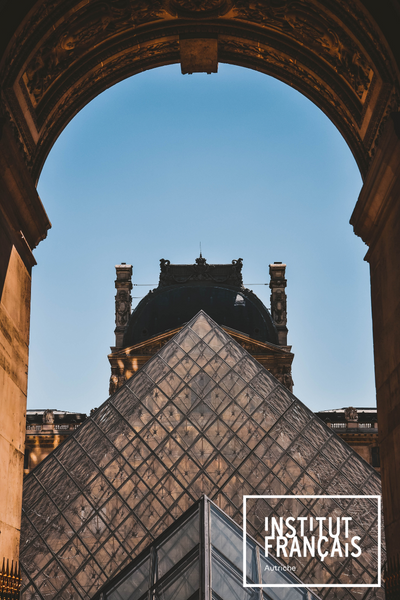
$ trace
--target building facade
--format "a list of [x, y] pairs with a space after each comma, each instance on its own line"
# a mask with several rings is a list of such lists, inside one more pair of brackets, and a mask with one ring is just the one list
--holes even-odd
[[349, 407], [345, 408], [319, 411], [315, 414], [330, 427], [366, 461], [370, 464], [380, 473], [380, 459], [379, 448], [378, 427], [377, 410], [373, 408], [362, 408]]
[[86, 418], [86, 414], [80, 413], [75, 413], [50, 409], [27, 410], [26, 417], [25, 453], [24, 460], [24, 474], [27, 474], [35, 467], [51, 452], [71, 434]]

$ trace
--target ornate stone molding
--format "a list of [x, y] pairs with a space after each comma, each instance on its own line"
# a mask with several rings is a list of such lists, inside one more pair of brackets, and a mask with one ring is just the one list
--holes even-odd
[[78, 110], [104, 89], [126, 77], [147, 68], [183, 60], [179, 40], [215, 38], [219, 60], [256, 68], [279, 78], [300, 90], [325, 111], [339, 128], [350, 146], [363, 173], [367, 171], [382, 121], [386, 117], [389, 102], [397, 85], [397, 69], [381, 38], [381, 34], [358, 0], [256, 0], [118, 0], [86, 2], [82, 0], [47, 0], [37, 2], [14, 38], [2, 63], [0, 74], [4, 100], [15, 128], [15, 133], [24, 148], [26, 163], [37, 177], [49, 150], [62, 129]]
[[195, 264], [189, 265], [171, 264], [169, 260], [160, 259], [160, 276], [159, 287], [184, 284], [191, 282], [206, 282], [222, 284], [243, 288], [242, 271], [243, 260], [241, 258], [232, 261], [231, 265], [208, 264], [206, 260], [200, 253], [200, 257], [195, 260]]

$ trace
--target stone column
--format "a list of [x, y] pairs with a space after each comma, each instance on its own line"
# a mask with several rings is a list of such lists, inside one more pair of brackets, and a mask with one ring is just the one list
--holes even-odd
[[399, 566], [400, 550], [400, 114], [396, 112], [386, 124], [351, 219], [356, 234], [360, 236], [369, 247], [365, 260], [369, 262], [370, 267], [376, 385], [384, 517], [389, 567], [389, 574], [392, 567], [400, 574]]
[[31, 251], [46, 235], [50, 224], [18, 146], [8, 125], [4, 124], [0, 137], [0, 413], [1, 417], [0, 426], [0, 559], [18, 560], [21, 513], [26, 407], [31, 281], [31, 271], [35, 261]]
[[287, 326], [287, 297], [285, 291], [287, 283], [285, 275], [286, 264], [279, 262], [275, 262], [269, 265], [270, 282], [269, 286], [271, 290], [271, 294], [270, 298], [271, 302], [271, 314], [278, 331], [278, 338], [280, 346], [287, 346], [287, 335], [288, 331]]
[[[115, 298], [115, 346], [111, 348], [111, 352], [114, 353], [123, 346], [123, 338], [131, 313], [131, 307], [132, 299], [131, 295], [132, 285], [132, 266], [125, 263], [115, 266], [116, 270], [116, 274], [115, 287], [117, 291]], [[124, 383], [125, 379], [123, 369], [116, 366], [111, 367], [111, 373], [109, 385], [109, 394], [112, 395]]]
[[131, 314], [131, 307], [132, 299], [131, 295], [132, 285], [132, 266], [124, 263], [115, 266], [116, 274], [115, 287], [117, 291], [115, 298], [115, 346], [114, 351], [122, 347], [125, 330]]

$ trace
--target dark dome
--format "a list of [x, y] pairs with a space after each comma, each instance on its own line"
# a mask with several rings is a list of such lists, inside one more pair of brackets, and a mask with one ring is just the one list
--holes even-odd
[[204, 310], [207, 314], [221, 326], [228, 327], [249, 335], [253, 339], [278, 345], [278, 337], [276, 328], [268, 310], [252, 291], [229, 286], [185, 284], [158, 288], [149, 293], [138, 305], [131, 315], [123, 340], [123, 347], [129, 347], [165, 332], [179, 327], [193, 318], [200, 310]]

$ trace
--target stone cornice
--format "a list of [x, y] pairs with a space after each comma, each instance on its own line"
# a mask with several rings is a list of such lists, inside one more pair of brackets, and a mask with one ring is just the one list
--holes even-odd
[[[381, 137], [367, 176], [350, 220], [353, 226], [355, 234], [362, 238], [365, 243], [371, 247], [380, 235], [394, 204], [398, 202], [400, 191], [400, 183], [398, 175], [400, 171], [400, 132], [399, 113], [395, 113], [387, 122]], [[368, 253], [365, 259], [368, 260]]]

